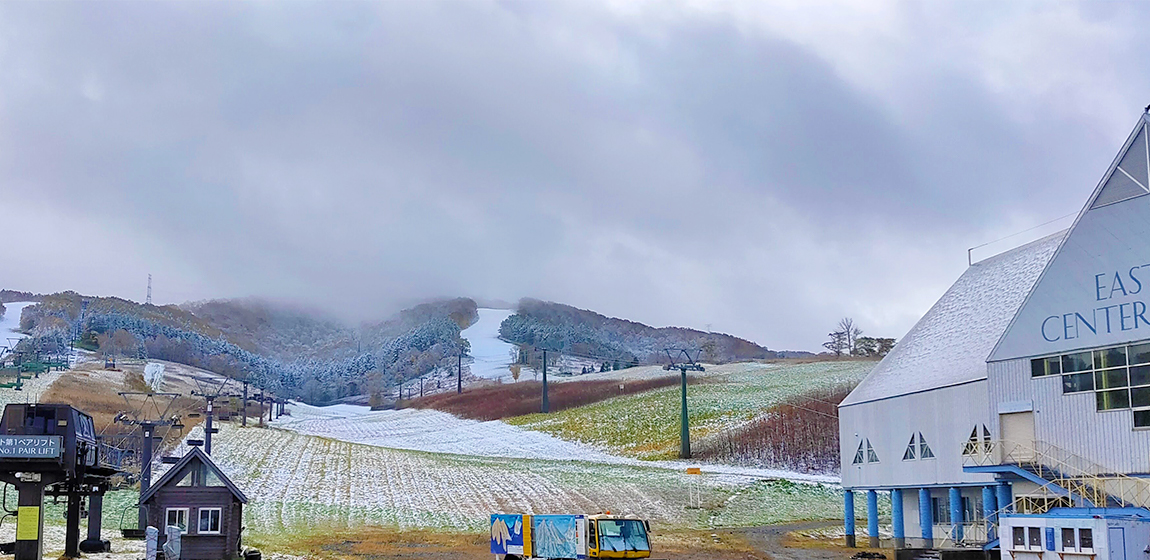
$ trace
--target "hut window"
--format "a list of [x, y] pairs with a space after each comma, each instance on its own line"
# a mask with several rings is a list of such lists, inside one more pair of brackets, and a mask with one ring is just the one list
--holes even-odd
[[221, 508], [201, 508], [197, 511], [199, 515], [198, 534], [216, 534], [220, 533], [221, 519]]
[[1092, 529], [1087, 528], [1079, 529], [1079, 543], [1080, 551], [1086, 552], [1089, 551], [1093, 551]]
[[178, 526], [182, 533], [186, 534], [188, 525], [187, 526], [189, 510], [188, 508], [168, 508], [166, 511], [166, 526]]
[[215, 487], [222, 487], [226, 485], [223, 482], [215, 472], [211, 469], [207, 469], [204, 478], [204, 486]]

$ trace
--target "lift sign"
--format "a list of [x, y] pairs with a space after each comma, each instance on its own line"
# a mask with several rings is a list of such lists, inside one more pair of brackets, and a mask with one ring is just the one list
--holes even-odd
[[61, 436], [0, 436], [0, 459], [10, 459], [15, 458], [22, 459], [59, 458], [62, 454]]

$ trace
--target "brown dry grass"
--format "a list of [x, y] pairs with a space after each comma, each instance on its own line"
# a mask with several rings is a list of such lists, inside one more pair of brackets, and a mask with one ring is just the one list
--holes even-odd
[[[40, 398], [40, 402], [63, 403], [68, 404], [92, 416], [97, 433], [114, 433], [128, 431], [124, 426], [114, 425], [113, 420], [116, 415], [127, 410], [129, 406], [119, 392], [134, 391], [131, 378], [134, 372], [130, 371], [117, 372], [103, 370], [94, 365], [85, 364], [77, 368], [66, 372], [50, 386]], [[185, 396], [177, 399], [172, 408], [173, 411], [198, 409], [200, 400]], [[185, 430], [197, 424], [200, 420], [184, 417]], [[143, 398], [135, 397], [131, 402], [138, 408]], [[154, 411], [150, 418], [156, 417]]]
[[437, 532], [428, 530], [404, 530], [374, 526], [364, 526], [352, 529], [317, 530], [308, 534], [289, 538], [273, 548], [283, 547], [292, 553], [304, 555], [309, 558], [319, 558], [344, 560], [423, 559], [445, 560], [483, 558], [489, 554], [488, 541], [485, 535]]
[[[542, 383], [534, 380], [507, 384], [494, 384], [466, 390], [462, 393], [442, 393], [410, 401], [405, 405], [415, 408], [428, 408], [444, 411], [466, 418], [487, 421], [540, 412]], [[678, 376], [664, 376], [655, 378], [627, 381], [620, 390], [620, 380], [595, 380], [548, 383], [548, 399], [551, 412], [588, 405], [618, 396], [644, 392], [659, 388], [675, 386], [681, 382]], [[689, 383], [701, 382], [691, 377]]]
[[[447, 560], [484, 558], [490, 555], [487, 536], [481, 533], [471, 534], [441, 532], [426, 530], [404, 530], [374, 526], [365, 526], [353, 529], [316, 530], [310, 534], [291, 537], [281, 542], [255, 544], [312, 558], [348, 560], [414, 559]], [[685, 531], [655, 532], [651, 535], [653, 558], [676, 560], [765, 560], [767, 556], [753, 547], [744, 536], [732, 531]]]

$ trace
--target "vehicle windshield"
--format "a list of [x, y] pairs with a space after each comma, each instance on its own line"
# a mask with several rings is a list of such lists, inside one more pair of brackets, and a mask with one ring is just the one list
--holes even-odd
[[599, 532], [600, 550], [619, 551], [649, 551], [650, 547], [645, 527], [641, 520], [599, 520], [597, 523]]

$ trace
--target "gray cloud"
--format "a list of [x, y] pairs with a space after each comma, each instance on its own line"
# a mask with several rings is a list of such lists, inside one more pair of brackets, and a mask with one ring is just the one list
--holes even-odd
[[406, 302], [431, 296], [543, 297], [655, 324], [710, 325], [776, 347], [815, 349], [838, 316], [851, 315], [873, 334], [901, 336], [963, 269], [966, 248], [1079, 209], [1145, 102], [1148, 75], [1139, 50], [1148, 14], [1137, 6], [889, 4], [799, 11], [764, 3], [622, 5], [578, 3], [136, 3], [0, 3], [0, 232], [0, 286], [41, 291], [72, 289], [141, 299], [145, 274], [155, 274], [158, 300], [168, 302], [255, 294], [297, 300], [355, 320], [376, 317]]

